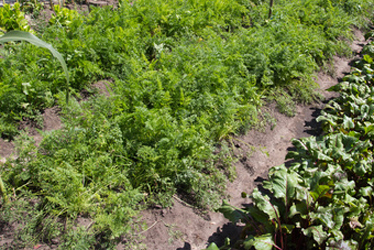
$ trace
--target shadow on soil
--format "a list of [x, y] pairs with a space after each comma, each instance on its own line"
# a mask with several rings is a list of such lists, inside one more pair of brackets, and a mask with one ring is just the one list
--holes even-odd
[[191, 250], [191, 246], [188, 242], [184, 242], [184, 247], [182, 248], [178, 248], [175, 250]]
[[217, 228], [217, 230], [213, 235], [209, 237], [208, 242], [210, 244], [214, 242], [218, 247], [220, 247], [224, 245], [226, 237], [227, 238], [229, 238], [232, 243], [234, 243], [238, 240], [240, 239], [240, 234], [243, 228], [243, 226], [239, 226], [235, 225], [230, 222], [223, 225], [222, 228]]

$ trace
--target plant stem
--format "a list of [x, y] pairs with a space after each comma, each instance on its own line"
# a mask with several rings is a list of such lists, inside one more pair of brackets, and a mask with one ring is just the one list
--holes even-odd
[[5, 187], [1, 177], [1, 174], [0, 177], [0, 195], [3, 196], [4, 201], [6, 204], [9, 203], [9, 199], [8, 199]]
[[271, 202], [270, 200], [267, 200], [271, 206], [274, 210], [276, 217], [277, 222], [279, 227], [280, 235], [281, 249], [284, 249], [283, 235], [282, 230], [282, 225], [280, 219], [280, 218], [277, 211], [274, 206]]
[[270, 19], [272, 15], [272, 10], [274, 2], [274, 0], [270, 0], [269, 17], [268, 15], [269, 20]]

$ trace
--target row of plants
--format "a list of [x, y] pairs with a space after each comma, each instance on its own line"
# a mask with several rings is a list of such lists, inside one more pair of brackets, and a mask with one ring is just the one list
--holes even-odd
[[[261, 107], [266, 99], [277, 99], [280, 105], [291, 107], [293, 102], [311, 102], [317, 98], [312, 75], [314, 71], [325, 65], [335, 53], [348, 53], [349, 49], [345, 38], [351, 38], [351, 25], [364, 26], [373, 4], [369, 0], [329, 1], [276, 1], [270, 20], [268, 1], [137, 0], [133, 2], [119, 0], [118, 7], [92, 8], [90, 13], [81, 14], [76, 11], [55, 6], [54, 13], [48, 21], [41, 19], [33, 20], [32, 32], [58, 50], [66, 60], [70, 78], [70, 102], [66, 102], [64, 70], [56, 65], [56, 60], [46, 51], [25, 43], [5, 44], [0, 50], [0, 132], [3, 138], [15, 139], [18, 159], [10, 159], [0, 167], [0, 173], [10, 204], [1, 206], [2, 220], [10, 224], [21, 219], [24, 214], [30, 214], [29, 223], [17, 231], [16, 249], [40, 241], [50, 243], [59, 238], [63, 247], [110, 247], [124, 235], [131, 238], [138, 210], [153, 204], [171, 205], [173, 194], [181, 194], [199, 207], [216, 208], [223, 192], [226, 181], [234, 177], [229, 149], [225, 140], [230, 134], [243, 132], [258, 123]], [[62, 129], [58, 131], [41, 132], [44, 138], [38, 148], [26, 132], [18, 132], [19, 121], [33, 121], [40, 129], [43, 123], [41, 117], [43, 110], [57, 104], [61, 109]], [[29, 30], [30, 26], [20, 25], [22, 14], [18, 6], [0, 9], [4, 18], [0, 24], [2, 30], [22, 29]], [[110, 78], [109, 97], [98, 95], [93, 89], [88, 100], [80, 101], [80, 92], [94, 82]], [[87, 230], [76, 225], [76, 220], [80, 215], [94, 222]], [[293, 115], [292, 107], [287, 114]]]
[[[234, 223], [240, 221], [245, 223], [239, 240], [235, 249], [240, 246], [244, 249], [347, 249], [374, 249], [374, 206], [373, 202], [374, 174], [373, 150], [374, 128], [374, 88], [373, 81], [374, 63], [373, 59], [374, 42], [370, 42], [363, 50], [363, 58], [357, 62], [350, 74], [344, 77], [342, 82], [329, 90], [340, 92], [340, 96], [329, 103], [317, 119], [322, 125], [324, 132], [322, 136], [297, 139], [293, 140], [294, 149], [287, 154], [286, 159], [293, 159], [290, 168], [283, 165], [274, 167], [269, 170], [268, 180], [263, 182], [262, 186], [255, 188], [251, 195], [243, 193], [243, 197], [251, 197], [253, 204], [243, 208], [236, 208], [224, 201], [219, 211]], [[218, 249], [213, 243], [208, 249]], [[220, 249], [230, 249], [228, 245]]]

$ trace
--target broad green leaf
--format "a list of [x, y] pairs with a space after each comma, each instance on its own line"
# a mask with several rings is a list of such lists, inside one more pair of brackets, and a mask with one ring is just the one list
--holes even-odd
[[310, 213], [310, 217], [314, 220], [317, 221], [319, 220], [324, 226], [329, 228], [339, 230], [343, 224], [344, 220], [344, 216], [345, 212], [349, 212], [349, 209], [345, 207], [324, 207], [320, 206], [317, 210], [317, 211]]
[[315, 202], [316, 201], [321, 197], [325, 195], [330, 189], [330, 187], [326, 185], [317, 185], [315, 189], [314, 187], [314, 190], [310, 192], [310, 193], [313, 198]]
[[316, 119], [318, 123], [319, 122], [322, 122], [320, 123], [324, 124], [328, 123], [330, 126], [330, 130], [329, 131], [333, 130], [331, 128], [333, 128], [337, 127], [337, 123], [338, 117], [328, 114], [324, 114], [320, 116]]
[[374, 130], [374, 125], [372, 124], [369, 125], [368, 123], [365, 123], [364, 132], [366, 134], [372, 135], [371, 134]]
[[225, 238], [225, 242], [224, 245], [219, 248], [214, 242], [210, 244], [208, 248], [202, 250], [215, 250], [226, 249], [224, 250], [228, 249], [232, 249], [230, 247], [231, 242], [230, 244], [230, 240], [229, 238]]
[[296, 139], [294, 139], [293, 138], [292, 143], [296, 148], [303, 149], [307, 151], [308, 151], [308, 147], [300, 140]]
[[362, 134], [362, 133], [355, 131], [351, 130], [353, 131], [351, 131], [347, 134], [352, 137], [359, 138], [357, 139], [361, 138]]
[[316, 159], [319, 159], [317, 160], [322, 161], [329, 162], [333, 160], [332, 158], [320, 151], [316, 151]]
[[296, 139], [293, 139], [292, 142], [296, 149], [296, 151], [289, 151], [287, 155], [286, 154], [286, 159], [298, 159], [298, 157], [303, 156], [308, 149], [306, 145], [300, 140]]
[[214, 242], [210, 244], [208, 248], [202, 250], [220, 250], [218, 246], [217, 246]]
[[306, 202], [301, 201], [296, 204], [294, 204], [290, 207], [289, 216], [291, 219], [294, 216], [299, 214], [303, 219], [307, 218], [308, 214], [308, 207], [306, 203]]
[[301, 178], [302, 183], [299, 183], [299, 186], [297, 187], [298, 191], [297, 192], [297, 196], [301, 195], [300, 194], [300, 191], [302, 191], [302, 196], [305, 196], [304, 192], [301, 188], [302, 185], [304, 188], [308, 186], [306, 179], [311, 173], [317, 170], [317, 165], [313, 164], [316, 163], [311, 159], [302, 159], [301, 162], [293, 162], [290, 168], [291, 169], [299, 174], [299, 175], [304, 177], [305, 178]]
[[371, 64], [373, 61], [373, 60], [370, 55], [366, 54], [363, 56], [363, 61], [364, 59], [367, 63]]
[[350, 83], [346, 82], [342, 82], [340, 83], [335, 85], [327, 89], [327, 91], [330, 91], [337, 92], [341, 91], [342, 88], [348, 84]]
[[225, 200], [223, 200], [222, 205], [218, 210], [220, 212], [224, 215], [224, 217], [228, 219], [233, 223], [237, 223], [239, 220], [244, 219], [245, 219], [245, 211], [241, 209], [237, 208], [236, 208], [231, 205]]
[[273, 231], [274, 229], [274, 227], [271, 221], [267, 215], [261, 210], [258, 207], [254, 206], [250, 206], [245, 208], [246, 214], [246, 216], [251, 216], [255, 221], [260, 223], [265, 227], [267, 231]]
[[373, 192], [373, 188], [370, 186], [366, 186], [368, 187], [361, 187], [359, 191], [359, 193], [363, 196], [371, 197]]
[[344, 199], [342, 201], [346, 204], [348, 204], [354, 207], [357, 207], [356, 203], [359, 201], [355, 198], [356, 197], [349, 195], [351, 194], [345, 194]]
[[306, 180], [308, 183], [311, 190], [319, 193], [320, 191], [319, 189], [317, 192], [317, 190], [321, 184], [328, 184], [329, 179], [331, 179], [331, 175], [325, 171], [315, 171], [312, 176]]
[[300, 153], [301, 152], [295, 151], [289, 151], [286, 156], [285, 158], [286, 160], [289, 159], [297, 159], [299, 157]]
[[327, 239], [328, 235], [324, 230], [323, 232], [323, 226], [321, 225], [317, 225], [319, 226], [312, 226], [305, 229], [302, 229], [302, 233], [303, 232], [305, 236], [310, 237], [311, 237], [320, 245]]
[[333, 215], [334, 225], [332, 229], [338, 230], [340, 234], [341, 233], [340, 230], [343, 225], [345, 216], [345, 212], [349, 212], [345, 210], [347, 209], [338, 208], [334, 208], [336, 209], [333, 209]]
[[[342, 176], [340, 180], [339, 178], [337, 184], [336, 182], [334, 188], [334, 192], [333, 194], [338, 196], [341, 197], [342, 197], [343, 194], [348, 194], [353, 195], [356, 191], [355, 192], [355, 187], [356, 185], [354, 181], [348, 181], [347, 177], [346, 176]], [[338, 174], [337, 176], [339, 177]]]
[[321, 207], [317, 210], [319, 211], [312, 212], [308, 215], [315, 221], [319, 221], [318, 224], [323, 224], [323, 225], [328, 227], [329, 228], [333, 228], [334, 225], [333, 216], [331, 209], [332, 208], [326, 207], [328, 208], [322, 207]]
[[269, 170], [269, 181], [264, 181], [264, 188], [272, 190], [275, 197], [282, 199], [286, 207], [294, 199], [295, 193], [295, 188], [298, 184], [298, 174], [288, 169], [283, 165], [274, 167]]
[[351, 160], [351, 154], [347, 153], [347, 149], [345, 149], [345, 145], [344, 145], [342, 140], [341, 137], [332, 137], [329, 149], [330, 152], [331, 150], [331, 155], [335, 160], [339, 160], [341, 157], [344, 161], [348, 161]]
[[361, 106], [361, 110], [357, 118], [361, 120], [365, 120], [369, 115], [369, 120], [372, 113], [369, 105], [365, 104]]
[[355, 125], [352, 119], [352, 118], [345, 116], [343, 118], [343, 128], [347, 130], [354, 129]]
[[361, 240], [360, 244], [363, 245], [366, 240], [370, 240], [374, 238], [374, 215], [371, 215], [367, 220], [365, 223], [365, 227], [363, 231], [362, 232], [361, 236]]
[[273, 219], [277, 219], [277, 213], [279, 216], [279, 212], [277, 207], [271, 203], [268, 196], [263, 196], [256, 187], [253, 191], [252, 196], [253, 201], [258, 208], [268, 215], [271, 220]]
[[61, 54], [56, 50], [49, 44], [39, 39], [39, 38], [32, 34], [27, 32], [21, 31], [17, 31], [13, 30], [15, 31], [10, 31], [0, 37], [0, 43], [10, 42], [17, 41], [26, 41], [36, 46], [48, 49], [53, 55], [60, 63], [64, 71], [66, 78], [66, 101], [68, 104], [69, 98], [69, 75], [66, 64]]
[[360, 176], [364, 176], [368, 171], [371, 171], [372, 167], [372, 163], [369, 163], [363, 160], [359, 161], [361, 162], [356, 163], [353, 167], [353, 172]]
[[331, 229], [329, 230], [330, 236], [331, 239], [333, 237], [335, 239], [344, 239], [344, 235], [340, 228], [338, 229]]
[[[342, 142], [344, 146], [346, 151], [353, 149], [351, 148], [358, 146], [355, 144], [360, 143], [358, 139], [354, 137], [349, 136], [341, 133], [338, 134], [336, 134], [334, 139], [339, 140], [337, 141], [342, 140]], [[364, 145], [360, 145], [361, 148]]]
[[354, 240], [348, 241], [344, 241], [341, 239], [336, 242], [337, 241], [333, 241], [329, 242], [329, 245], [325, 248], [328, 250], [337, 250], [335, 249], [344, 250], [348, 250], [357, 249], [358, 245], [357, 242], [353, 241]]
[[272, 234], [263, 234], [263, 235], [255, 237], [251, 235], [243, 242], [244, 248], [245, 249], [249, 250], [250, 249], [253, 247], [258, 250], [272, 250], [275, 245], [274, 243]]
[[[253, 235], [249, 235], [245, 240], [243, 243], [244, 249], [247, 249], [248, 250], [252, 248], [253, 246], [254, 248], [255, 237]], [[271, 247], [270, 249], [272, 249]]]

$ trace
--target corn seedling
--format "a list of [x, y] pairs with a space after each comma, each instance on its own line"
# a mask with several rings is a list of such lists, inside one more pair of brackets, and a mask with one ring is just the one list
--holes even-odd
[[10, 31], [0, 37], [0, 43], [10, 42], [17, 41], [26, 41], [34, 45], [44, 48], [48, 49], [52, 54], [60, 63], [64, 71], [66, 78], [66, 102], [68, 105], [69, 99], [69, 75], [66, 64], [61, 54], [56, 50], [49, 44], [39, 39], [39, 38], [32, 34], [27, 32], [21, 31]]
[[2, 180], [1, 175], [0, 174], [0, 196], [2, 196], [5, 203], [9, 203], [9, 198], [8, 200], [7, 193], [5, 187], [5, 186]]
[[272, 10], [274, 2], [274, 0], [270, 0], [269, 14], [268, 18], [270, 19], [272, 15]]

